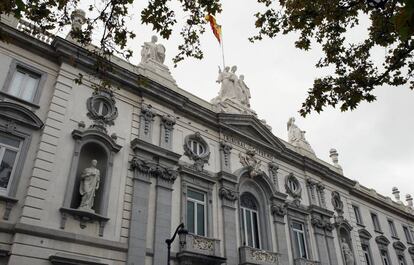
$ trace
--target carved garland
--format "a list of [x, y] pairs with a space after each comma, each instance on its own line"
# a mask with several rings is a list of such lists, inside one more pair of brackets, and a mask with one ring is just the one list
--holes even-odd
[[156, 163], [148, 161], [145, 161], [141, 159], [136, 156], [134, 156], [130, 163], [132, 169], [137, 170], [146, 174], [148, 174], [154, 177], [163, 179], [164, 180], [174, 182], [177, 177], [178, 174], [176, 170], [173, 170], [162, 166]]

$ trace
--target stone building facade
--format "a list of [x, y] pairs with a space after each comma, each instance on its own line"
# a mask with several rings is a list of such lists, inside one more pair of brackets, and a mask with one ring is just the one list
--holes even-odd
[[[182, 222], [188, 233], [181, 233], [171, 246], [171, 264], [350, 265], [414, 265], [414, 213], [411, 196], [407, 196], [407, 203], [400, 202], [398, 189], [394, 190], [395, 200], [383, 196], [344, 176], [335, 150], [331, 150], [333, 165], [318, 159], [293, 119], [289, 121], [289, 141], [284, 141], [273, 134], [270, 127], [249, 108], [248, 99], [218, 97], [210, 104], [179, 88], [163, 62], [165, 49], [154, 41], [147, 44], [142, 63], [135, 66], [116, 58], [112, 59], [112, 70], [107, 75], [116, 90], [95, 90], [98, 80], [89, 74], [95, 62], [88, 52], [70, 39], [38, 34], [30, 23], [5, 17], [0, 25], [9, 42], [0, 44], [0, 255], [0, 264], [25, 265], [67, 264], [150, 265], [167, 264], [167, 240]], [[75, 82], [80, 72], [84, 77], [81, 84]], [[222, 89], [227, 89], [226, 84], [222, 81]], [[241, 86], [243, 94], [248, 88]]]

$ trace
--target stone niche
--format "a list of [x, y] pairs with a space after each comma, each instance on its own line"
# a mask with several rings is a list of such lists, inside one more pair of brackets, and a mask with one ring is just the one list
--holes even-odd
[[[86, 227], [88, 223], [99, 222], [99, 236], [103, 236], [103, 231], [105, 223], [110, 219], [107, 218], [108, 204], [114, 155], [121, 149], [120, 145], [116, 144], [114, 137], [111, 137], [101, 130], [91, 128], [84, 130], [83, 124], [72, 132], [72, 136], [75, 141], [75, 148], [67, 183], [63, 206], [60, 210], [61, 214], [61, 229], [65, 229], [65, 227], [68, 215], [79, 221], [82, 229]], [[100, 174], [99, 188], [95, 192], [95, 196], [93, 200], [93, 205], [91, 209], [79, 208], [82, 198], [79, 190], [81, 183], [81, 175], [85, 169], [91, 167], [92, 160], [97, 160], [96, 168]]]

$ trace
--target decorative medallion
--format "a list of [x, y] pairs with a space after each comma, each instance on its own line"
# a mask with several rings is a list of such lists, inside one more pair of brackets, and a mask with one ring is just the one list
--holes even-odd
[[87, 115], [94, 123], [90, 127], [106, 132], [106, 128], [109, 124], [109, 126], [114, 125], [114, 121], [118, 115], [118, 111], [115, 105], [115, 100], [112, 91], [108, 90], [95, 90], [90, 98], [88, 98], [86, 103], [88, 112]]
[[201, 171], [203, 170], [204, 166], [204, 164], [208, 162], [210, 157], [210, 152], [209, 147], [206, 141], [202, 138], [200, 133], [196, 132], [195, 134], [189, 135], [185, 137], [184, 148], [184, 154], [194, 161], [194, 166], [196, 170]]
[[342, 216], [343, 212], [343, 203], [340, 196], [339, 192], [335, 191], [333, 191], [331, 195], [331, 202], [333, 206], [335, 211], [337, 212], [339, 216]]
[[300, 202], [302, 189], [300, 184], [298, 180], [294, 175], [295, 174], [291, 173], [287, 175], [285, 179], [285, 185], [286, 191], [289, 195], [293, 197], [295, 205], [298, 205]]
[[246, 151], [246, 156], [241, 153], [239, 153], [240, 163], [245, 167], [248, 169], [249, 175], [252, 178], [263, 174], [262, 170], [260, 169], [261, 163], [261, 161], [255, 157], [256, 153], [255, 149], [250, 149]]

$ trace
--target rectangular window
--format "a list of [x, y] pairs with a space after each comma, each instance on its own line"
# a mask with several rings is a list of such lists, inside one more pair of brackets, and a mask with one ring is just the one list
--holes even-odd
[[189, 189], [187, 193], [187, 228], [189, 232], [198, 235], [202, 236], [206, 236], [206, 215], [207, 217], [206, 210], [206, 197], [204, 193], [192, 190]]
[[11, 95], [22, 99], [26, 101], [33, 102], [35, 96], [40, 82], [41, 75], [34, 73], [31, 71], [20, 66], [17, 66], [14, 72], [9, 85], [7, 92]]
[[370, 252], [369, 247], [368, 245], [364, 245], [363, 243], [362, 247], [363, 253], [365, 260], [365, 261], [367, 265], [371, 265], [373, 264], [371, 260], [371, 256]]
[[361, 224], [363, 224], [359, 208], [359, 207], [354, 205], [353, 206], [352, 205], [354, 212], [357, 224], [363, 225]]
[[384, 265], [391, 265], [391, 264], [389, 260], [388, 252], [385, 250], [381, 250], [381, 257], [383, 264]]
[[412, 242], [412, 238], [409, 228], [407, 226], [403, 226], [403, 229], [407, 242], [412, 243], [413, 241]]
[[393, 221], [389, 219], [388, 222], [390, 229], [390, 230], [392, 237], [398, 237], [395, 226]]
[[379, 220], [377, 214], [373, 213], [371, 213], [372, 223], [373, 221], [374, 230], [377, 231], [381, 232], [381, 228], [379, 222]]
[[0, 191], [7, 192], [16, 167], [17, 160], [19, 153], [21, 142], [20, 140], [11, 137], [4, 134], [0, 134]]
[[258, 217], [258, 212], [255, 210], [243, 207], [241, 207], [242, 221], [242, 226], [245, 236], [245, 245], [255, 248], [260, 248], [259, 222]]
[[399, 265], [406, 265], [405, 259], [404, 256], [400, 255], [399, 254], [398, 259]]
[[297, 222], [293, 221], [292, 224], [293, 242], [295, 250], [297, 257], [295, 258], [301, 258], [308, 259], [308, 254], [305, 235], [304, 226], [302, 223]]

